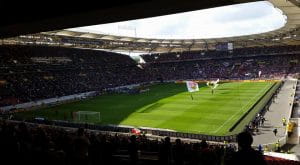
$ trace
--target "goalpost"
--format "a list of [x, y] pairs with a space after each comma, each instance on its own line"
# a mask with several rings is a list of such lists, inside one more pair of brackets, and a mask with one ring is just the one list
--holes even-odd
[[100, 118], [101, 120], [100, 116], [100, 112], [88, 111], [80, 111], [76, 112], [76, 115], [75, 120], [82, 122], [99, 122], [101, 121]]

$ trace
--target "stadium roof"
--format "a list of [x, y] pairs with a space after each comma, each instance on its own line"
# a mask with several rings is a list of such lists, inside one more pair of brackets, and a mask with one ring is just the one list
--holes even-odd
[[[77, 40], [89, 40], [98, 41], [102, 44], [92, 44], [88, 45], [84, 44], [68, 44], [63, 46], [81, 47], [86, 48], [105, 49], [110, 51], [143, 52], [170, 52], [191, 51], [200, 50], [215, 49], [217, 43], [232, 42], [235, 48], [244, 47], [286, 45], [300, 45], [300, 28], [299, 30], [300, 22], [300, 9], [299, 7], [300, 3], [295, 0], [269, 0], [276, 8], [280, 9], [287, 18], [285, 26], [276, 30], [264, 33], [234, 37], [206, 39], [164, 39], [146, 38], [142, 38], [123, 36], [90, 33], [84, 32], [77, 32], [66, 30], [61, 30], [39, 33], [42, 35], [55, 37], [61, 39], [65, 38]], [[246, 0], [242, 0], [238, 2], [249, 2]]]
[[190, 11], [210, 8], [241, 3], [259, 1], [257, 0], [183, 0], [119, 0], [89, 1], [77, 2], [75, 3], [68, 0], [46, 0], [39, 4], [36, 0], [28, 0], [24, 1], [16, 0], [0, 0], [0, 38], [14, 37], [15, 36], [62, 29], [92, 25], [101, 24], [145, 18]]

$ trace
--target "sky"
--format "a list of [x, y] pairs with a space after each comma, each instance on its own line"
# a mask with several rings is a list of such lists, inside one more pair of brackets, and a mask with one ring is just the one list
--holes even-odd
[[106, 24], [89, 26], [69, 29], [67, 30], [95, 33], [100, 33], [134, 37], [169, 39], [193, 39], [229, 37], [254, 34], [272, 31], [284, 26], [286, 22], [286, 18], [279, 9], [274, 8], [272, 4], [266, 1], [260, 1], [251, 3], [227, 6], [202, 10], [195, 11], [156, 17]]

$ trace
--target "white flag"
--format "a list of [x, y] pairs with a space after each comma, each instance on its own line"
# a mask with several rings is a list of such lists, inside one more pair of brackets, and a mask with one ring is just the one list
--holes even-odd
[[192, 81], [186, 81], [187, 88], [189, 92], [194, 92], [199, 91], [199, 88], [197, 83]]
[[261, 75], [261, 71], [258, 72], [258, 77], [262, 76]]
[[218, 85], [219, 79], [215, 80], [217, 81], [209, 81], [206, 83], [208, 87], [210, 87], [212, 89], [218, 88], [217, 87], [219, 84]]

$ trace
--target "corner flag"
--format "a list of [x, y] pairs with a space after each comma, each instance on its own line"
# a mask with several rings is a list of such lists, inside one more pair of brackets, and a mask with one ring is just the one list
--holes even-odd
[[194, 92], [199, 91], [199, 88], [197, 83], [192, 81], [186, 81], [187, 88], [189, 92]]

